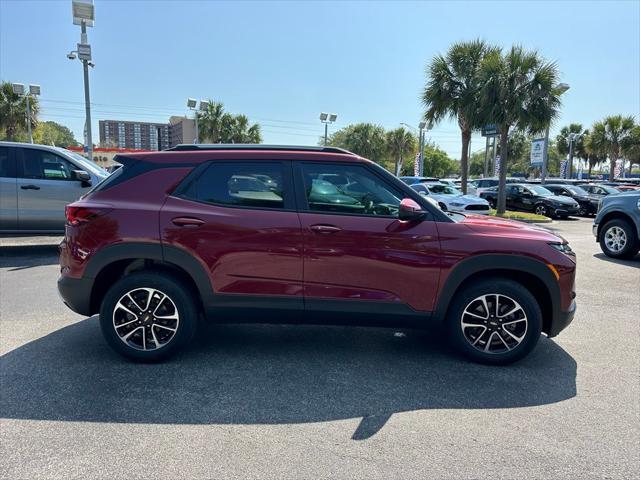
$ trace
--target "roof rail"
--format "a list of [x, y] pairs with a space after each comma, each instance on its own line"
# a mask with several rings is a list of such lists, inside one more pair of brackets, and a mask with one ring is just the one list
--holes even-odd
[[316, 152], [337, 153], [355, 155], [355, 154], [347, 150], [338, 147], [318, 146], [304, 146], [282, 145], [250, 144], [179, 144], [164, 151], [195, 151], [218, 150], [265, 150], [288, 151], [303, 151]]

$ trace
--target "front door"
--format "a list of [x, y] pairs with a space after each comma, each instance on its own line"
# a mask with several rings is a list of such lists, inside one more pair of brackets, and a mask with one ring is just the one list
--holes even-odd
[[438, 285], [440, 268], [439, 255], [440, 251], [436, 223], [430, 220], [411, 223], [398, 220], [398, 206], [405, 194], [370, 165], [301, 162], [295, 165], [296, 190], [304, 242], [304, 266], [305, 306], [307, 310], [350, 310], [356, 312], [382, 312], [391, 307], [401, 313], [406, 310], [424, 312], [433, 311]]
[[160, 213], [160, 226], [163, 245], [176, 247], [196, 257], [206, 270], [217, 300], [222, 307], [279, 307], [292, 310], [302, 310], [302, 242], [300, 224], [292, 191], [290, 162], [258, 160], [225, 162], [217, 160], [201, 166], [168, 198]]
[[87, 191], [87, 187], [74, 177], [73, 170], [79, 169], [75, 165], [58, 155], [49, 151], [32, 148], [20, 148], [15, 150], [18, 155], [17, 204], [18, 214], [18, 229], [28, 231], [64, 231], [65, 215], [65, 206], [76, 200]]

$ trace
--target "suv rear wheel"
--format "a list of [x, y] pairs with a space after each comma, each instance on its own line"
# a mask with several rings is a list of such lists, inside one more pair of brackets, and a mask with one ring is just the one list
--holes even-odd
[[502, 365], [514, 362], [526, 356], [536, 345], [541, 334], [542, 324], [542, 316], [540, 308], [532, 294], [521, 284], [504, 279], [495, 278], [476, 283], [458, 293], [451, 305], [447, 321], [449, 336], [455, 348], [468, 358], [477, 362], [495, 365]]
[[133, 273], [118, 280], [108, 291], [103, 300], [100, 311], [100, 323], [103, 334], [110, 346], [118, 353], [133, 360], [145, 362], [159, 361], [167, 358], [175, 353], [192, 339], [198, 320], [198, 313], [195, 300], [190, 291], [184, 288], [179, 280], [172, 275], [161, 271]]
[[623, 219], [615, 219], [606, 223], [602, 228], [600, 236], [600, 245], [603, 252], [608, 256], [614, 258], [629, 258], [634, 256], [638, 251], [638, 240], [635, 229], [630, 223]]

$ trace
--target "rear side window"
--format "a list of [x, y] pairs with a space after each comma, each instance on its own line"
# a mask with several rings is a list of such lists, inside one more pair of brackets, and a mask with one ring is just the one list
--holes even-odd
[[15, 168], [10, 164], [11, 160], [9, 156], [9, 147], [0, 147], [0, 177], [15, 177]]
[[290, 195], [289, 180], [285, 172], [285, 164], [281, 162], [261, 162], [213, 162], [202, 172], [189, 179], [185, 188], [176, 190], [176, 195], [193, 200], [218, 205], [251, 208], [288, 209], [293, 200]]

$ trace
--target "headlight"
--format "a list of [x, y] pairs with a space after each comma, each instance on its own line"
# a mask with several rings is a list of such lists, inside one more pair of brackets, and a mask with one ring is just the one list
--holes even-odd
[[555, 242], [553, 243], [549, 243], [550, 246], [554, 248], [560, 252], [565, 254], [568, 255], [575, 256], [575, 253], [571, 248], [568, 243], [559, 243]]

